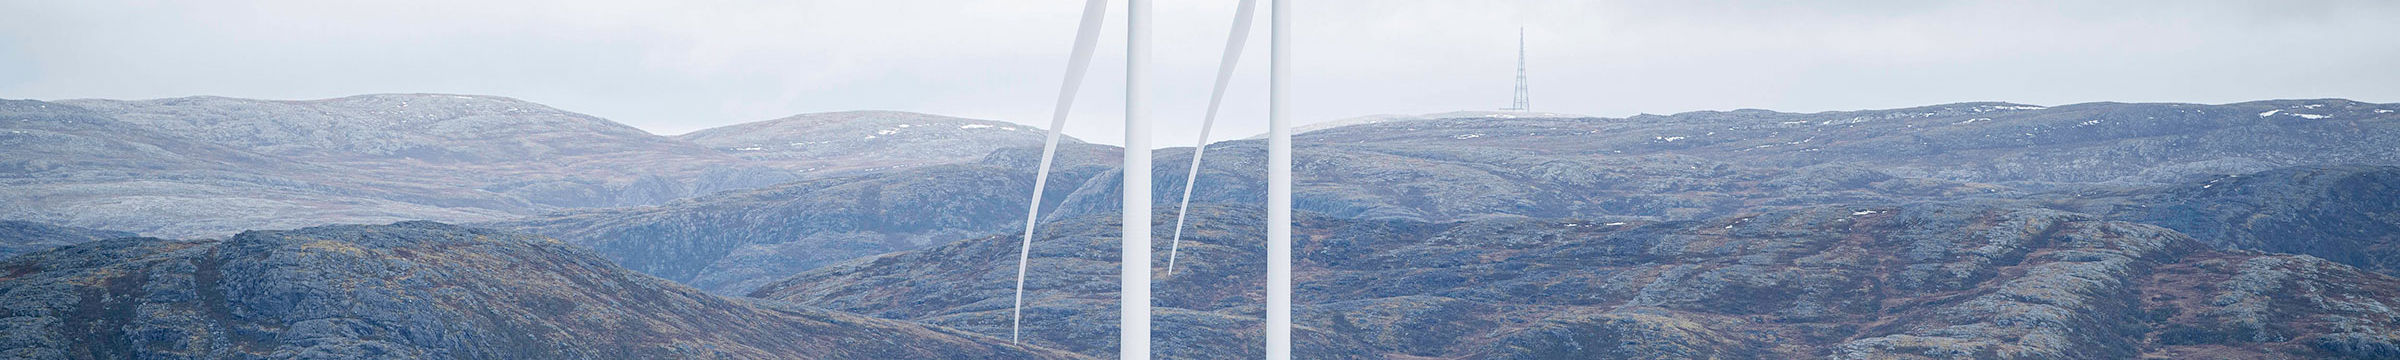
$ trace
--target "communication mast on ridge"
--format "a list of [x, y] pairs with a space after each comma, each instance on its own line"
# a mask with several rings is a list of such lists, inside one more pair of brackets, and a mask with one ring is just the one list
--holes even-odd
[[1510, 107], [1501, 110], [1530, 112], [1529, 88], [1525, 68], [1525, 52], [1524, 29], [1520, 27], [1520, 43], [1519, 60], [1517, 64], [1514, 98]]

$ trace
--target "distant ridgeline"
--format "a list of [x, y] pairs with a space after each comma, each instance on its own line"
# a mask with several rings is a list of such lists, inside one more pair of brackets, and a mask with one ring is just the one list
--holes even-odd
[[[1349, 119], [1295, 137], [1299, 353], [1360, 358], [1875, 358], [2400, 357], [2400, 180], [2400, 105], [2333, 100], [2279, 100], [2220, 105], [2091, 103], [2051, 107], [1989, 102], [1811, 114], [1745, 110], [1608, 118], [1526, 112], [1472, 112]], [[137, 101], [0, 102], [0, 220], [0, 250], [24, 253], [83, 243], [0, 262], [0, 296], [24, 300], [1, 335], [20, 357], [116, 358], [149, 354], [399, 354], [403, 357], [596, 357], [616, 349], [667, 357], [773, 358], [843, 347], [856, 351], [803, 357], [1081, 357], [1113, 354], [1119, 147], [1075, 142], [1062, 147], [1027, 288], [1027, 347], [1004, 346], [1015, 248], [1042, 131], [1010, 123], [892, 112], [815, 113], [670, 137], [514, 99], [441, 95], [374, 95], [312, 101], [191, 98]], [[1196, 184], [1191, 228], [1175, 276], [1158, 280], [1157, 349], [1165, 357], [1258, 356], [1264, 142], [1254, 139], [1213, 143]], [[1192, 149], [1156, 149], [1155, 204], [1175, 201]], [[423, 219], [464, 223], [490, 230], [422, 223], [243, 233], [238, 231]], [[397, 293], [431, 302], [353, 314]], [[278, 278], [365, 286], [277, 290]], [[134, 235], [56, 225], [215, 241], [102, 240]], [[889, 333], [907, 334], [873, 347], [842, 342]]]

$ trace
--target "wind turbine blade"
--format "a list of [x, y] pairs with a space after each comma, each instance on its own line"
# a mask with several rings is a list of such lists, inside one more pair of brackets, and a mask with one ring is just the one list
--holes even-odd
[[1045, 187], [1061, 136], [1065, 121], [1090, 62], [1103, 20], [1106, 13], [1107, 0], [1087, 0], [1078, 29], [1074, 47], [1046, 137], [1028, 210], [1020, 251], [1015, 288], [1015, 303], [1012, 313], [1011, 341], [1016, 344], [1020, 339], [1024, 289], [1030, 251]]
[[1178, 250], [1195, 182], [1206, 147], [1209, 143], [1209, 136], [1231, 77], [1242, 53], [1251, 28], [1255, 0], [1241, 0], [1238, 4], [1229, 38], [1221, 60], [1213, 90], [1187, 175], [1178, 208], [1175, 227], [1173, 232], [1166, 274], [1170, 278], [1174, 273]]

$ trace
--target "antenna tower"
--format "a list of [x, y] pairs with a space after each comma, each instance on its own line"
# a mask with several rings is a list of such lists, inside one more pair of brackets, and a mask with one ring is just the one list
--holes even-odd
[[1517, 65], [1514, 94], [1514, 98], [1510, 107], [1503, 109], [1509, 111], [1531, 111], [1530, 106], [1529, 89], [1525, 66], [1525, 59], [1524, 30], [1520, 27], [1520, 43], [1519, 60]]

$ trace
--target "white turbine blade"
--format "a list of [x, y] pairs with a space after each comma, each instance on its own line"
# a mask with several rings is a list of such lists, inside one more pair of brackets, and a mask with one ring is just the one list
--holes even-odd
[[1185, 182], [1177, 212], [1176, 223], [1172, 237], [1166, 275], [1170, 278], [1174, 273], [1178, 250], [1195, 182], [1211, 131], [1233, 71], [1244, 48], [1252, 22], [1253, 9], [1255, 0], [1241, 0], [1238, 4], [1231, 32], [1217, 74], [1216, 80]]
[[1079, 26], [1071, 57], [1045, 141], [1031, 198], [1021, 245], [1015, 289], [1015, 303], [1012, 313], [1011, 343], [1018, 343], [1021, 327], [1024, 287], [1030, 250], [1045, 186], [1059, 142], [1066, 117], [1088, 67], [1106, 11], [1107, 0], [1087, 0]]
[[1151, 0], [1128, 0], [1128, 35], [1127, 52], [1125, 142], [1122, 171], [1122, 186], [1120, 326], [1120, 359], [1145, 360], [1150, 358], [1151, 342], [1151, 279], [1153, 275], [1151, 223], [1152, 205], [1152, 183], [1150, 135], [1150, 122], [1147, 118], [1147, 70], [1151, 54]]
[[1270, 88], [1268, 158], [1269, 174], [1268, 217], [1266, 313], [1266, 358], [1272, 360], [1287, 360], [1291, 358], [1291, 321], [1292, 277], [1291, 204], [1292, 166], [1291, 131], [1288, 119], [1290, 102], [1290, 46], [1291, 0], [1273, 0], [1270, 30]]

